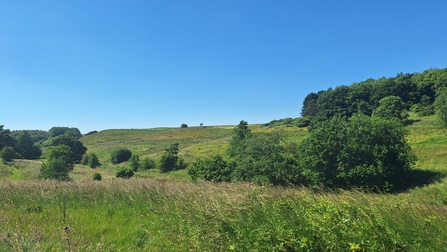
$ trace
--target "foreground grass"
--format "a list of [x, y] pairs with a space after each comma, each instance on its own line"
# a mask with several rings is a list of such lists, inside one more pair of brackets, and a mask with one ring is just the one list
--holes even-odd
[[0, 184], [0, 251], [215, 251], [435, 251], [441, 251], [447, 247], [447, 208], [441, 204], [426, 202], [424, 198], [409, 197], [405, 194], [397, 195], [368, 194], [352, 191], [317, 193], [301, 188], [291, 188], [261, 187], [248, 184], [181, 183], [147, 179], [116, 179], [100, 182], [79, 182], [59, 183], [47, 181], [37, 182], [5, 182]]

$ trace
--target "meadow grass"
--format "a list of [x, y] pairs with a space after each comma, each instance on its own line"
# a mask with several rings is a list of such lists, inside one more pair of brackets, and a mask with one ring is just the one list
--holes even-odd
[[7, 251], [233, 251], [442, 251], [447, 245], [446, 217], [447, 209], [443, 206], [427, 203], [425, 198], [415, 197], [410, 201], [407, 195], [370, 194], [356, 191], [314, 192], [304, 188], [261, 187], [243, 183], [232, 184], [224, 183], [187, 183], [162, 180], [133, 178], [129, 179], [113, 179], [105, 181], [86, 181], [59, 183], [50, 181], [28, 182], [5, 182], [0, 185], [0, 201], [3, 205], [0, 211], [0, 251]]

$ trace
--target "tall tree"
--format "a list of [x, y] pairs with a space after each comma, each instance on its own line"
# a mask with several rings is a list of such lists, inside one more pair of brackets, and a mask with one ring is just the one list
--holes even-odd
[[3, 147], [8, 146], [14, 146], [15, 143], [13, 138], [11, 136], [11, 131], [8, 129], [4, 129], [4, 125], [0, 125], [0, 149], [3, 149]]
[[52, 138], [48, 140], [44, 143], [46, 146], [52, 146], [65, 145], [69, 147], [71, 149], [73, 157], [72, 157], [75, 163], [79, 163], [82, 159], [82, 155], [87, 151], [87, 149], [77, 138], [66, 135], [59, 135], [59, 136]]
[[39, 146], [33, 142], [30, 135], [27, 131], [23, 131], [17, 136], [15, 148], [18, 153], [25, 159], [35, 159], [39, 158], [42, 153], [42, 152]]

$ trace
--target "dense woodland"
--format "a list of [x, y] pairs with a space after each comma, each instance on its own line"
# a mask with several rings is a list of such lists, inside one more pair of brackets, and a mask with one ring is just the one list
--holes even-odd
[[[163, 155], [157, 161], [147, 157], [142, 160], [124, 146], [111, 152], [111, 163], [116, 164], [129, 161], [130, 167], [117, 170], [116, 177], [129, 178], [140, 169], [151, 169], [156, 168], [163, 173], [186, 168], [192, 180], [203, 179], [213, 181], [247, 181], [265, 185], [303, 185], [313, 187], [347, 188], [354, 187], [372, 190], [378, 189], [395, 190], [406, 187], [402, 178], [411, 178], [411, 168], [417, 159], [405, 139], [407, 133], [405, 126], [412, 123], [408, 118], [408, 110], [422, 116], [428, 116], [436, 113], [442, 124], [447, 125], [447, 69], [430, 69], [421, 73], [405, 74], [400, 73], [396, 77], [373, 79], [308, 94], [304, 100], [300, 118], [275, 120], [264, 125], [273, 128], [278, 125], [293, 127], [308, 127], [309, 136], [299, 144], [289, 143], [280, 129], [269, 133], [255, 133], [251, 132], [246, 121], [242, 121], [234, 128], [232, 137], [224, 155], [216, 155], [210, 158], [198, 157], [195, 162], [187, 164], [179, 154], [179, 144], [174, 144], [168, 147]], [[42, 179], [70, 180], [69, 172], [74, 169], [74, 164], [89, 164], [92, 168], [100, 166], [96, 153], [87, 153], [87, 149], [79, 139], [83, 136], [77, 128], [61, 127], [53, 127], [49, 131], [33, 130], [11, 131], [0, 125], [0, 153], [3, 160], [8, 161], [15, 159], [45, 159], [40, 170]], [[181, 128], [187, 128], [186, 124], [182, 124]], [[95, 134], [95, 130], [85, 135]], [[97, 173], [95, 179], [101, 179]]]

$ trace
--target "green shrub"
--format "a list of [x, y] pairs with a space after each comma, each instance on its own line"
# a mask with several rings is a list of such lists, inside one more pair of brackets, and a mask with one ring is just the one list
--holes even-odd
[[163, 173], [175, 170], [182, 169], [186, 168], [187, 165], [182, 158], [178, 156], [179, 149], [178, 148], [178, 143], [170, 145], [171, 146], [165, 150], [165, 151], [159, 159], [156, 166], [157, 166], [158, 170]]
[[171, 153], [163, 153], [161, 157], [159, 159], [157, 165], [158, 170], [163, 173], [171, 171], [176, 170], [176, 166], [178, 158], [179, 157]]
[[154, 160], [149, 157], [144, 158], [141, 162], [141, 169], [146, 170], [152, 169], [156, 167], [156, 164]]
[[120, 164], [120, 163], [128, 161], [131, 157], [132, 156], [132, 152], [126, 148], [118, 148], [113, 151], [111, 155], [111, 162], [114, 164]]
[[13, 160], [16, 154], [16, 153], [13, 148], [9, 146], [5, 146], [0, 152], [0, 156], [4, 161], [9, 162]]
[[60, 145], [58, 146], [54, 146], [50, 147], [46, 155], [46, 161], [42, 163], [40, 170], [39, 178], [48, 179], [62, 180], [63, 181], [70, 180], [69, 173], [71, 171], [74, 169], [74, 163], [72, 158], [73, 154], [71, 150], [68, 146], [64, 145]]
[[132, 154], [131, 158], [130, 159], [130, 165], [133, 171], [136, 172], [139, 170], [140, 166], [140, 160], [138, 155], [136, 154]]
[[89, 154], [88, 163], [91, 168], [95, 168], [101, 166], [101, 162], [100, 164], [98, 156], [94, 153], [91, 153]]
[[82, 158], [80, 164], [83, 165], [87, 165], [89, 161], [89, 155], [86, 153], [85, 152], [82, 156]]
[[181, 123], [181, 128], [187, 128], [189, 126], [187, 124], [183, 123], [182, 125]]
[[295, 123], [297, 127], [308, 127], [310, 124], [312, 118], [310, 117], [303, 117], [295, 119]]
[[93, 180], [101, 181], [102, 179], [102, 175], [99, 173], [94, 173], [93, 176]]
[[214, 157], [208, 158], [203, 159], [197, 158], [195, 162], [190, 165], [187, 172], [190, 177], [194, 181], [200, 178], [210, 181], [220, 182], [223, 181], [230, 181], [233, 170], [227, 163], [223, 158], [223, 157], [219, 155], [215, 155]]
[[134, 174], [133, 170], [130, 168], [123, 168], [125, 167], [122, 168], [117, 171], [116, 170], [115, 176], [119, 178], [129, 178], [133, 176]]

